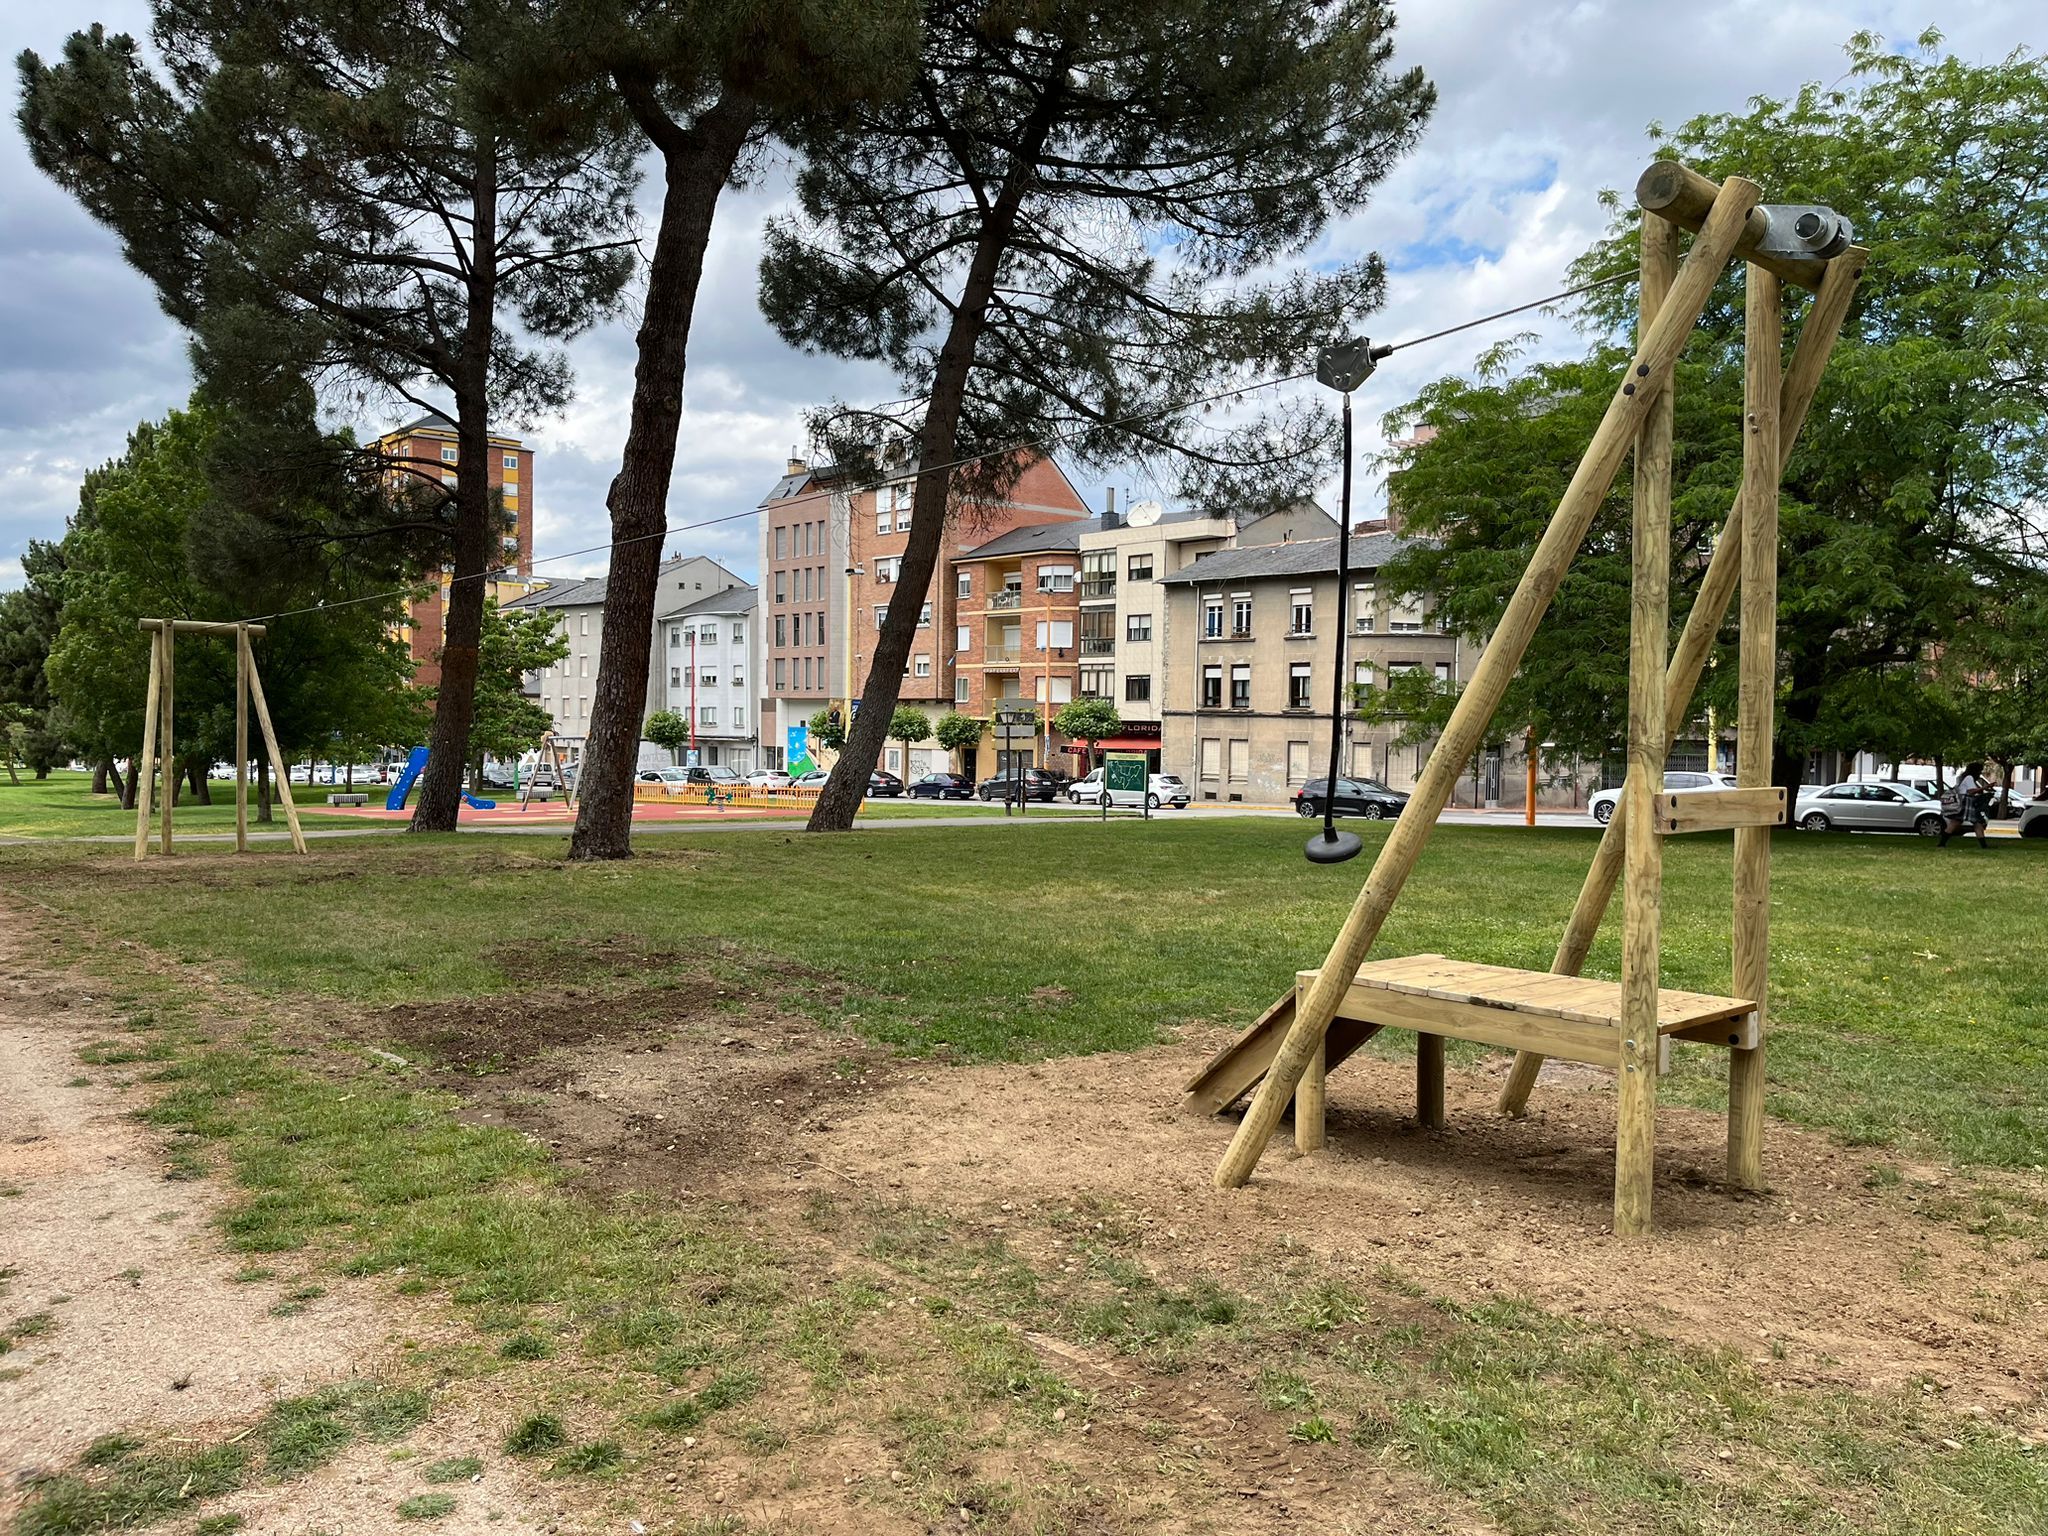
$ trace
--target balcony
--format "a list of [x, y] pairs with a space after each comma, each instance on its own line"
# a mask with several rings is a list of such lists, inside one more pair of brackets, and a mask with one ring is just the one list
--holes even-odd
[[985, 649], [983, 660], [987, 669], [1015, 669], [1021, 661], [1021, 649], [1016, 646], [991, 646]]
[[1117, 579], [1114, 575], [1106, 577], [1091, 577], [1082, 579], [1079, 585], [1079, 594], [1082, 599], [1115, 597], [1117, 589]]
[[1112, 657], [1115, 652], [1115, 641], [1112, 639], [1083, 637], [1079, 642], [1079, 653], [1082, 658], [1099, 657]]
[[1015, 588], [1007, 588], [990, 595], [987, 606], [992, 610], [1012, 610], [1021, 608], [1022, 590]]

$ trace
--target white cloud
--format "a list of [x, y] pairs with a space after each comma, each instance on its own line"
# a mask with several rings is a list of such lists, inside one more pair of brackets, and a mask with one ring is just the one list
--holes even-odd
[[[1420, 65], [1439, 87], [1440, 105], [1422, 146], [1393, 172], [1366, 212], [1327, 232], [1318, 259], [1381, 250], [1392, 268], [1388, 304], [1370, 328], [1377, 339], [1410, 337], [1562, 287], [1567, 265], [1603, 227], [1598, 192], [1630, 186], [1644, 162], [1650, 121], [1674, 123], [1842, 73], [1841, 44], [1859, 27], [1910, 41], [1937, 11], [1955, 51], [1983, 60], [2048, 43], [2048, 11], [2016, 0], [1979, 0], [1967, 7], [1928, 7], [1923, 0], [1716, 0], [1686, 9], [1626, 0], [1412, 0], [1399, 8], [1398, 61]], [[24, 541], [60, 533], [83, 469], [118, 452], [135, 421], [180, 403], [190, 387], [181, 342], [109, 239], [29, 166], [18, 136], [0, 142], [0, 336], [0, 588], [17, 582]], [[831, 397], [876, 398], [893, 392], [876, 369], [804, 355], [782, 343], [760, 318], [753, 294], [761, 221], [787, 198], [786, 176], [771, 165], [752, 188], [728, 194], [710, 250], [691, 343], [691, 374], [668, 514], [672, 526], [747, 512], [780, 473], [786, 453], [804, 441], [804, 410]], [[541, 554], [603, 543], [608, 525], [603, 500], [623, 442], [632, 383], [632, 323], [623, 320], [571, 347], [580, 393], [562, 419], [534, 424], [537, 539]], [[1463, 369], [1482, 347], [1516, 330], [1536, 330], [1539, 357], [1577, 346], [1563, 323], [1531, 315], [1391, 357], [1358, 399], [1362, 452], [1377, 448], [1379, 414], [1439, 374]], [[82, 17], [10, 5], [0, 16], [0, 50], [55, 52]], [[746, 518], [676, 535], [671, 546], [709, 553], [751, 576], [756, 558], [752, 522]], [[102, 0], [91, 14], [137, 31], [146, 13], [142, 0]], [[1140, 476], [1109, 475], [1082, 487], [1096, 501], [1103, 482], [1149, 490]], [[596, 555], [547, 568], [571, 573], [603, 569]]]

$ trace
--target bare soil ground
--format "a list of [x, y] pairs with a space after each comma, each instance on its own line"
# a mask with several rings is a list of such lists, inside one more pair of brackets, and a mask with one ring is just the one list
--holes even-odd
[[[50, 1322], [0, 1358], [0, 1524], [10, 1522], [34, 1495], [37, 1477], [68, 1468], [95, 1438], [122, 1432], [156, 1443], [213, 1444], [245, 1431], [275, 1402], [332, 1383], [379, 1376], [397, 1364], [394, 1332], [423, 1338], [436, 1324], [421, 1308], [399, 1313], [368, 1287], [325, 1279], [325, 1294], [278, 1312], [295, 1277], [236, 1281], [250, 1261], [224, 1251], [210, 1225], [223, 1195], [213, 1179], [168, 1180], [161, 1141], [131, 1117], [142, 1095], [104, 1071], [85, 1076], [77, 1052], [116, 1030], [102, 1003], [26, 957], [22, 937], [0, 927], [0, 1191], [0, 1324], [44, 1313]], [[412, 1528], [393, 1513], [402, 1500], [423, 1491], [416, 1466], [442, 1456], [480, 1456], [484, 1472], [438, 1529], [460, 1533], [541, 1531], [546, 1521], [493, 1448], [504, 1431], [451, 1404], [398, 1445], [360, 1445], [306, 1478], [256, 1486], [207, 1504], [207, 1513], [238, 1511], [258, 1536], [301, 1536], [321, 1529], [378, 1532]]]

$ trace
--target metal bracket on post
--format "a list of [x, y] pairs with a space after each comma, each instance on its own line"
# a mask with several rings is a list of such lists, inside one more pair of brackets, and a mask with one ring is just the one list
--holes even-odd
[[1354, 390], [1376, 371], [1377, 362], [1392, 352], [1392, 345], [1375, 346], [1367, 336], [1322, 347], [1317, 354], [1316, 377], [1325, 386], [1346, 394]]
[[1820, 260], [1830, 259], [1847, 249], [1854, 241], [1853, 227], [1847, 217], [1826, 206], [1805, 204], [1765, 204], [1758, 209], [1767, 220], [1766, 231], [1754, 249], [1763, 255]]

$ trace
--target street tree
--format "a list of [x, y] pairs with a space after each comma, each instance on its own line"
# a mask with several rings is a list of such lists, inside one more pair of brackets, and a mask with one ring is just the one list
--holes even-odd
[[919, 4], [914, 0], [779, 0], [769, 5], [720, 0], [564, 0], [553, 25], [558, 41], [540, 71], [585, 72], [620, 101], [640, 139], [660, 160], [664, 188], [644, 285], [625, 446], [607, 497], [613, 541], [595, 695], [584, 751], [578, 814], [570, 845], [571, 859], [623, 858], [630, 854], [633, 776], [646, 690], [659, 563], [679, 428], [693, 310], [719, 198], [777, 129], [856, 97], [885, 98], [901, 93], [917, 54]]
[[835, 752], [842, 750], [847, 738], [844, 723], [837, 709], [827, 708], [815, 712], [808, 722], [810, 739], [813, 744]]
[[223, 398], [260, 398], [309, 376], [356, 405], [391, 404], [443, 414], [455, 424], [460, 464], [454, 488], [443, 488], [441, 464], [392, 464], [413, 490], [393, 503], [399, 523], [433, 527], [452, 575], [430, 760], [412, 827], [453, 830], [469, 747], [487, 573], [502, 561], [503, 512], [486, 481], [491, 426], [559, 408], [570, 391], [566, 362], [545, 343], [573, 335], [612, 311], [631, 267], [632, 150], [612, 110], [573, 92], [525, 115], [507, 73], [533, 47], [532, 8], [513, 0], [308, 0], [282, 9], [263, 0], [154, 0], [152, 39], [160, 67], [134, 39], [95, 27], [72, 35], [54, 66], [22, 53], [20, 121], [35, 162], [121, 239], [126, 258], [151, 281], [165, 310], [192, 333], [199, 376]]
[[881, 362], [896, 375], [903, 403], [866, 409], [826, 408], [813, 432], [848, 472], [874, 476], [881, 452], [909, 442], [917, 467], [910, 535], [848, 746], [810, 817], [812, 830], [845, 830], [883, 744], [948, 521], [998, 500], [1026, 462], [1020, 446], [1060, 437], [1064, 452], [1087, 464], [1142, 462], [1203, 503], [1261, 504], [1298, 495], [1329, 465], [1327, 413], [1311, 400], [1233, 425], [1186, 402], [1297, 370], [1318, 344], [1345, 334], [1381, 301], [1385, 274], [1377, 256], [1286, 268], [1338, 215], [1353, 212], [1420, 132], [1435, 96], [1418, 72], [1392, 69], [1392, 11], [1380, 0], [1304, 6], [1281, 0], [1168, 0], [1146, 6], [1084, 4], [1079, 0], [932, 0], [915, 85], [906, 97], [807, 122], [790, 135], [802, 157], [796, 214], [771, 224], [762, 262], [761, 306], [782, 337], [806, 350]]
[[910, 705], [898, 705], [893, 713], [888, 726], [888, 736], [903, 746], [904, 779], [909, 779], [910, 748], [932, 738], [932, 721], [924, 712]]
[[664, 709], [650, 714], [641, 733], [644, 739], [670, 751], [674, 762], [681, 764], [681, 753], [689, 744], [692, 734], [690, 722], [684, 715], [675, 711]]
[[481, 791], [485, 757], [514, 758], [539, 746], [553, 727], [553, 715], [526, 694], [525, 678], [554, 664], [567, 655], [571, 646], [554, 613], [544, 609], [502, 609], [493, 598], [485, 605], [476, 696], [477, 702], [468, 768], [472, 791]]
[[934, 722], [934, 736], [939, 745], [950, 753], [957, 754], [963, 772], [972, 773], [973, 769], [966, 755], [976, 750], [988, 726], [982, 719], [952, 710]]
[[[1113, 703], [1105, 699], [1086, 698], [1069, 701], [1053, 716], [1052, 727], [1070, 739], [1085, 740], [1089, 744], [1092, 767], [1099, 772], [1103, 769], [1100, 742], [1121, 732], [1124, 723]], [[1100, 783], [1102, 811], [1106, 820], [1109, 800], [1106, 777]]]
[[[1958, 728], [1954, 691], [1931, 685], [1930, 662], [2020, 590], [2038, 590], [2048, 552], [2048, 62], [2023, 52], [1983, 65], [1944, 55], [1933, 33], [1903, 52], [1865, 33], [1850, 40], [1846, 77], [1655, 133], [1657, 151], [1717, 176], [1747, 174], [1780, 200], [1825, 203], [1849, 215], [1871, 253], [1856, 305], [1792, 456], [1782, 494], [1779, 589], [1780, 703], [1774, 782], [1796, 787], [1811, 753], [1865, 748], [1937, 753]], [[1586, 359], [1525, 368], [1497, 353], [1474, 379], [1439, 381], [1387, 419], [1437, 434], [1398, 456], [1390, 487], [1409, 532], [1429, 537], [1391, 562], [1382, 582], [1424, 596], [1450, 629], [1482, 642], [1538, 536], [1614, 378], [1634, 294], [1613, 286], [1585, 301], [1593, 347]], [[1624, 737], [1627, 638], [1626, 495], [1610, 495], [1528, 651], [1503, 715], [1589, 756], [1615, 752]], [[1731, 270], [1688, 348], [1678, 376], [1673, 548], [1674, 611], [1680, 615], [1741, 478], [1741, 274]], [[1577, 265], [1582, 278], [1634, 267], [1634, 214], [1616, 200], [1613, 228]], [[1697, 700], [1730, 719], [1736, 686], [1731, 624]]]

